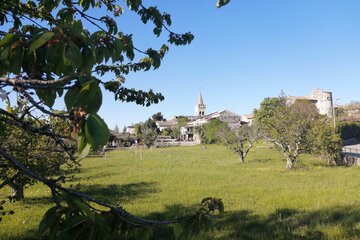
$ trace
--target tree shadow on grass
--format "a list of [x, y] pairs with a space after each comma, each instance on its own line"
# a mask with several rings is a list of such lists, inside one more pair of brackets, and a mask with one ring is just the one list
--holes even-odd
[[[292, 209], [279, 209], [266, 216], [260, 216], [246, 210], [226, 213], [222, 215], [214, 217], [215, 226], [215, 230], [211, 231], [204, 231], [195, 239], [234, 240], [271, 240], [275, 239], [290, 240], [304, 240], [347, 239], [360, 239], [360, 210], [356, 210], [354, 207], [338, 207], [336, 208], [330, 208], [313, 211], [300, 211]], [[149, 214], [146, 218], [161, 220], [169, 219], [195, 213], [196, 207], [188, 207], [180, 205], [167, 206], [165, 211]], [[174, 239], [172, 227], [164, 227], [155, 229], [152, 239], [160, 240], [163, 239]], [[332, 228], [336, 230], [329, 235], [325, 230], [331, 232]], [[341, 234], [340, 236], [335, 234]]]
[[90, 196], [96, 199], [104, 202], [113, 204], [118, 203], [124, 203], [138, 198], [142, 198], [146, 197], [150, 194], [159, 192], [157, 185], [157, 183], [153, 182], [139, 182], [135, 183], [131, 183], [122, 185], [113, 184], [107, 185], [94, 184], [94, 185], [81, 185], [81, 191]]
[[79, 175], [73, 176], [68, 176], [66, 182], [71, 183], [76, 183], [80, 181], [85, 181], [90, 180], [94, 181], [92, 180], [98, 179], [110, 177], [116, 174], [105, 173], [101, 173], [94, 176], [85, 176], [87, 177], [81, 176], [77, 176]]
[[[170, 205], [166, 206], [164, 211], [160, 212], [155, 212], [151, 213], [144, 217], [145, 219], [160, 220], [160, 221], [165, 220], [169, 220], [177, 218], [181, 218], [191, 216], [196, 212], [199, 207], [199, 205], [193, 204], [195, 205], [187, 206], [179, 204], [173, 204], [175, 205]], [[158, 227], [154, 226], [152, 230], [153, 231], [151, 239], [156, 240], [170, 240], [175, 239], [172, 226], [162, 226]], [[187, 238], [179, 238], [182, 239], [189, 239]]]
[[261, 216], [255, 215], [248, 211], [242, 211], [229, 213], [220, 218], [218, 222], [218, 229], [226, 234], [222, 236], [213, 239], [265, 239], [293, 239], [297, 240], [328, 239], [332, 239], [324, 231], [324, 229], [339, 228], [343, 239], [358, 239], [360, 236], [360, 211], [349, 207], [339, 207], [337, 208], [331, 208], [314, 211], [300, 211], [292, 209], [280, 209], [265, 217]]

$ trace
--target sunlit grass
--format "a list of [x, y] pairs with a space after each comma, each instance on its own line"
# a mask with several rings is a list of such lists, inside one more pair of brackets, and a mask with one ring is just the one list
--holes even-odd
[[[209, 145], [205, 151], [201, 146], [119, 151], [109, 152], [107, 157], [99, 159], [91, 158], [83, 160], [81, 173], [74, 174], [74, 181], [67, 181], [67, 185], [80, 183], [83, 191], [99, 199], [123, 206], [132, 213], [146, 217], [152, 216], [163, 218], [183, 214], [192, 210], [201, 199], [208, 196], [222, 198], [226, 208], [226, 215], [218, 219], [219, 230], [200, 236], [204, 239], [347, 239], [360, 239], [360, 233], [360, 187], [359, 183], [360, 171], [358, 167], [327, 167], [322, 161], [307, 155], [301, 156], [301, 161], [295, 170], [285, 170], [285, 163], [278, 152], [265, 145], [256, 146], [242, 165], [237, 157], [223, 146]], [[44, 186], [39, 184], [26, 190], [26, 200], [4, 206], [15, 210], [15, 216], [6, 216], [0, 224], [0, 238], [5, 239], [34, 239], [37, 225], [46, 209], [50, 207], [49, 193]], [[9, 189], [2, 189], [0, 193], [2, 197], [10, 194]]]

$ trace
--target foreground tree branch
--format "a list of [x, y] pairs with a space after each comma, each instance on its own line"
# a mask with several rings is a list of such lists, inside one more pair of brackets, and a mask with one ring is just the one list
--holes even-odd
[[[182, 224], [188, 226], [184, 221], [202, 221], [201, 217], [209, 214], [216, 210], [223, 212], [222, 200], [210, 198], [205, 199], [197, 212], [193, 216], [164, 221], [148, 220], [134, 216], [123, 209], [106, 204], [75, 190], [62, 187], [57, 180], [52, 180], [48, 174], [37, 171], [36, 164], [29, 164], [37, 160], [48, 162], [45, 168], [49, 169], [56, 165], [56, 154], [63, 159], [62, 150], [75, 165], [74, 146], [68, 146], [69, 136], [76, 139], [77, 157], [84, 158], [90, 150], [97, 151], [105, 145], [109, 138], [109, 130], [104, 120], [98, 114], [103, 102], [103, 89], [113, 94], [115, 101], [130, 102], [145, 106], [149, 106], [164, 100], [163, 95], [152, 90], [139, 90], [123, 87], [126, 77], [131, 73], [159, 68], [169, 49], [169, 45], [181, 46], [190, 44], [194, 37], [190, 32], [179, 34], [169, 29], [172, 23], [170, 14], [161, 12], [156, 6], [145, 6], [142, 0], [112, 1], [95, 1], [91, 0], [73, 1], [63, 0], [55, 1], [51, 0], [35, 1], [5, 0], [0, 2], [0, 24], [3, 28], [0, 32], [0, 100], [5, 102], [6, 108], [0, 110], [0, 133], [7, 138], [0, 147], [1, 164], [5, 158], [9, 168], [19, 172], [19, 176], [33, 183], [37, 181], [41, 182], [50, 188], [56, 206], [50, 209], [44, 217], [39, 227], [40, 234], [52, 238], [70, 239], [80, 235], [86, 239], [101, 239], [115, 234], [117, 238], [126, 238], [139, 239], [139, 235], [151, 236], [151, 230], [146, 227], [156, 225]], [[164, 31], [168, 34], [165, 41], [159, 49], [140, 50], [134, 43], [132, 34], [125, 34], [125, 28], [120, 30], [116, 20], [124, 15], [124, 8], [135, 13], [144, 24], [152, 23], [154, 36], [159, 37]], [[15, 147], [5, 145], [6, 141], [15, 138], [11, 133], [12, 129], [24, 143], [17, 153]], [[6, 168], [2, 167], [3, 172], [0, 176], [4, 181], [0, 186], [13, 184], [12, 175], [6, 173]], [[54, 104], [57, 99], [64, 100], [65, 112], [61, 113], [53, 111]], [[50, 144], [55, 151], [38, 151], [44, 146], [37, 146], [32, 148], [32, 144]], [[217, 0], [217, 8], [226, 5], [230, 0]], [[175, 237], [181, 236], [181, 226], [177, 225]], [[63, 121], [71, 126], [59, 127], [59, 121]], [[17, 104], [11, 104], [10, 99], [17, 98]], [[65, 158], [62, 164], [70, 164]], [[96, 209], [96, 205], [108, 211]], [[15, 109], [23, 114], [12, 113]], [[142, 227], [141, 231], [132, 229]], [[80, 233], [74, 234], [77, 229]]]

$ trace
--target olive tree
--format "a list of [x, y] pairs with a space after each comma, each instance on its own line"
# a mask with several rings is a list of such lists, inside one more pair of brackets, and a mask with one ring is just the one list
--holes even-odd
[[262, 136], [261, 131], [259, 126], [255, 124], [251, 126], [246, 125], [242, 126], [237, 129], [232, 131], [229, 127], [225, 126], [218, 130], [218, 135], [223, 142], [227, 147], [229, 149], [233, 151], [238, 154], [240, 163], [244, 163], [246, 157], [256, 141], [258, 141]]
[[307, 151], [311, 145], [311, 141], [309, 139], [309, 134], [311, 131], [316, 119], [320, 116], [317, 109], [314, 104], [308, 101], [297, 101], [292, 104], [288, 102], [286, 96], [281, 96], [278, 98], [266, 98], [260, 105], [259, 110], [255, 111], [255, 121], [263, 127], [265, 138], [275, 144], [279, 149], [285, 158], [286, 160], [286, 168], [289, 169], [293, 168], [298, 159], [299, 153]]

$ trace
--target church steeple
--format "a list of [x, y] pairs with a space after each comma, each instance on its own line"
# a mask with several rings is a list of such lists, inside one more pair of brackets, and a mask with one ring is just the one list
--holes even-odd
[[203, 99], [201, 93], [199, 94], [198, 103], [196, 104], [200, 105], [204, 105]]
[[204, 116], [205, 114], [206, 109], [206, 105], [204, 103], [202, 96], [202, 95], [200, 92], [198, 99], [197, 105], [195, 107], [195, 114], [198, 116]]

